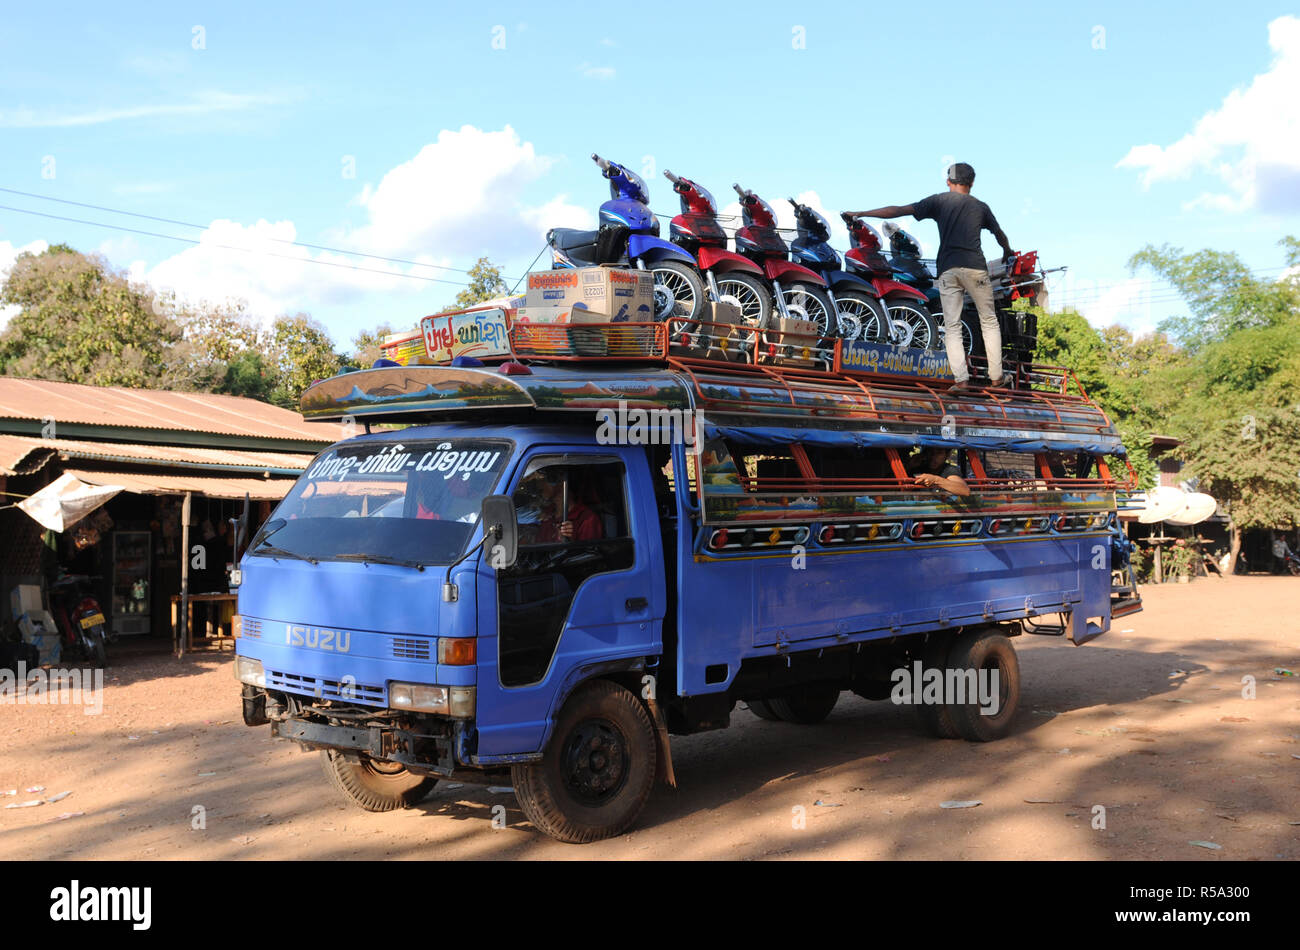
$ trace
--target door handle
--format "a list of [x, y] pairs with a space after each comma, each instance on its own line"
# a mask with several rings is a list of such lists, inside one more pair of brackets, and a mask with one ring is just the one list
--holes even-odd
[[625, 602], [625, 606], [628, 611], [636, 611], [645, 610], [648, 606], [648, 600], [643, 597], [628, 598]]

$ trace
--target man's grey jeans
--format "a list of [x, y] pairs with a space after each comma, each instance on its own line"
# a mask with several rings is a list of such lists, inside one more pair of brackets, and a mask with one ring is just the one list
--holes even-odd
[[937, 280], [944, 314], [946, 350], [954, 376], [959, 383], [967, 380], [969, 376], [962, 339], [961, 316], [965, 294], [969, 294], [977, 309], [979, 316], [988, 364], [990, 380], [998, 380], [1002, 374], [1002, 348], [1000, 331], [995, 310], [990, 277], [986, 269], [954, 267], [946, 270]]

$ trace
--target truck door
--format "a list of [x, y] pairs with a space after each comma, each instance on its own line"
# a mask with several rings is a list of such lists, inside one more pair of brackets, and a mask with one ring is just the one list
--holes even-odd
[[478, 719], [480, 758], [539, 751], [556, 701], [596, 665], [658, 653], [665, 606], [664, 580], [657, 521], [653, 517], [653, 492], [646, 480], [644, 457], [588, 448], [564, 450], [540, 447], [524, 459], [509, 489], [515, 500], [520, 529], [519, 557], [512, 568], [480, 575]]

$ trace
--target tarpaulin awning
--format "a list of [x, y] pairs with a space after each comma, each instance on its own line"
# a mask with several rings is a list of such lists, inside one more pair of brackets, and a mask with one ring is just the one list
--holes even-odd
[[87, 484], [71, 473], [65, 473], [56, 480], [17, 504], [19, 508], [44, 527], [55, 532], [62, 532], [82, 519], [124, 489], [120, 484]]
[[191, 492], [212, 498], [241, 499], [247, 494], [252, 500], [281, 500], [295, 482], [295, 478], [279, 478], [263, 479], [244, 477], [210, 477], [166, 474], [101, 472], [68, 469], [67, 473], [92, 484], [112, 484], [122, 486], [125, 490], [139, 494], [183, 494]]
[[1040, 433], [1025, 437], [964, 434], [959, 438], [922, 433], [908, 433], [802, 428], [710, 426], [705, 426], [705, 439], [721, 437], [740, 445], [757, 446], [799, 443], [810, 445], [834, 446], [855, 445], [866, 448], [902, 448], [917, 445], [1027, 452], [1050, 451], [1084, 451], [1097, 454], [1125, 455], [1125, 451], [1118, 439], [1107, 441], [1065, 433], [1054, 434]]

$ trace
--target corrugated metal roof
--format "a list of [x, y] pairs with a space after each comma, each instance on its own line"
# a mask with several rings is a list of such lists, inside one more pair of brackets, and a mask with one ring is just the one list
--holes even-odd
[[223, 478], [161, 474], [130, 474], [98, 472], [68, 468], [64, 471], [91, 485], [118, 485], [133, 493], [144, 494], [180, 494], [191, 492], [213, 498], [242, 499], [247, 493], [252, 500], [280, 500], [296, 482], [293, 478], [260, 479], [244, 477]]
[[43, 457], [55, 452], [63, 459], [90, 459], [123, 463], [217, 470], [267, 471], [278, 474], [286, 471], [299, 472], [305, 469], [312, 458], [310, 454], [165, 445], [36, 438], [26, 436], [0, 435], [0, 474], [14, 474], [38, 469]]
[[0, 376], [0, 417], [108, 426], [200, 432], [259, 438], [305, 440], [329, 444], [342, 438], [342, 426], [305, 422], [298, 413], [248, 398], [216, 394], [89, 386], [52, 381]]

